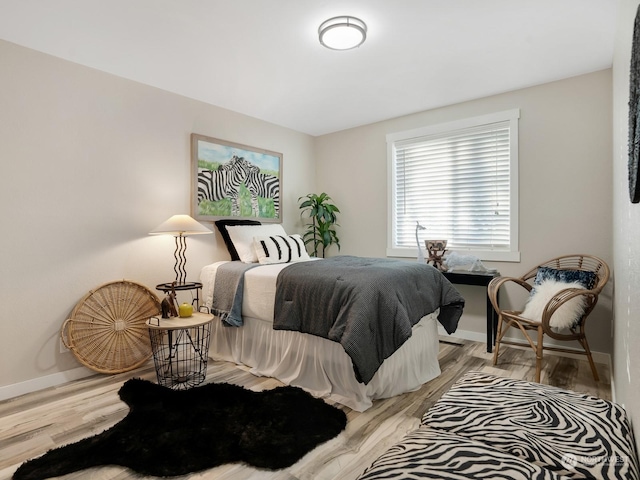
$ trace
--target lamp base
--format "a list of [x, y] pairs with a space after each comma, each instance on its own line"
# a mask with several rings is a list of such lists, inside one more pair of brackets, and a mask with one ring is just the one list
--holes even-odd
[[175, 263], [174, 267], [174, 271], [176, 274], [176, 284], [184, 284], [186, 281], [186, 247], [187, 249], [186, 241], [186, 237], [180, 234], [175, 237], [176, 241], [176, 248], [174, 252]]
[[190, 290], [202, 288], [202, 283], [198, 282], [169, 282], [156, 285], [156, 289], [164, 292], [171, 291], [172, 289], [177, 291]]

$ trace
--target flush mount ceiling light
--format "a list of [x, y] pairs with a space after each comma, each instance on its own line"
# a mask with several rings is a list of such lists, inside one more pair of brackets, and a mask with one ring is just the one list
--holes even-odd
[[349, 16], [338, 16], [329, 19], [323, 22], [318, 29], [319, 39], [320, 43], [328, 48], [336, 50], [349, 50], [360, 46], [366, 39], [367, 26], [363, 21], [357, 18]]

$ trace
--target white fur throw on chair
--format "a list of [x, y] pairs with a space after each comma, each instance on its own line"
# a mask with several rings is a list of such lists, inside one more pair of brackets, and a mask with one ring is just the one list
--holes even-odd
[[[521, 317], [540, 322], [544, 308], [553, 297], [562, 290], [571, 288], [584, 289], [584, 286], [577, 282], [568, 283], [549, 279], [534, 287], [528, 300], [524, 310], [521, 314]], [[580, 317], [584, 310], [584, 296], [577, 296], [567, 301], [556, 310], [550, 320], [550, 326], [559, 329], [572, 327]]]

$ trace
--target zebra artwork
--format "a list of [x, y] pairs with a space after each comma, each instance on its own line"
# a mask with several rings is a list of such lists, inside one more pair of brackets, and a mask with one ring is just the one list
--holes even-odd
[[251, 199], [252, 212], [254, 216], [259, 216], [259, 210], [258, 197], [273, 200], [274, 209], [276, 218], [280, 218], [280, 182], [278, 177], [272, 175], [260, 173], [260, 168], [246, 161], [246, 177], [244, 181], [246, 188], [250, 191]]
[[217, 170], [202, 170], [198, 172], [198, 187], [197, 200], [199, 205], [204, 200], [213, 201], [217, 201], [227, 198], [231, 200], [231, 215], [236, 216], [240, 216], [239, 193], [240, 184], [245, 181], [247, 169], [247, 162], [241, 157], [234, 156], [229, 161], [219, 166]]

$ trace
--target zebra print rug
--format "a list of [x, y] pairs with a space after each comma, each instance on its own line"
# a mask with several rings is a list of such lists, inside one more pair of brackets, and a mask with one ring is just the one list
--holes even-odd
[[637, 463], [629, 461], [636, 458], [630, 424], [623, 408], [616, 404], [594, 397], [540, 384], [471, 372], [449, 390], [423, 417], [422, 424], [438, 430], [444, 430], [491, 446], [530, 462], [534, 462], [569, 478], [613, 478], [638, 479]]
[[618, 405], [595, 397], [576, 393], [549, 386], [474, 372], [470, 372], [457, 382], [423, 417], [421, 427], [383, 455], [363, 475], [360, 479], [452, 478], [479, 479], [560, 478], [583, 479], [589, 478], [639, 480], [638, 463], [632, 431], [625, 410]]
[[438, 431], [426, 427], [422, 427], [404, 437], [402, 442], [391, 447], [370, 467], [357, 480], [405, 480], [409, 479], [506, 480], [559, 480], [563, 478], [555, 473], [486, 445], [448, 432]]

